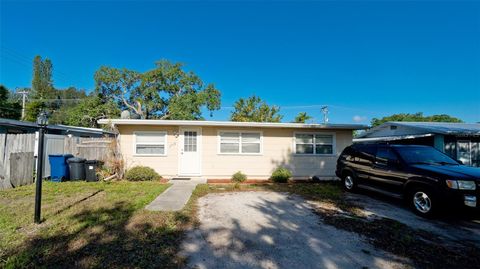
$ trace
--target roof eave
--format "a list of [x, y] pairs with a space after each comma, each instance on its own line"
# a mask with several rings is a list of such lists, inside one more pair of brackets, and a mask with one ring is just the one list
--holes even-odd
[[100, 124], [125, 125], [156, 125], [161, 126], [172, 125], [195, 126], [206, 126], [229, 127], [246, 127], [277, 128], [294, 128], [317, 129], [336, 129], [357, 130], [369, 128], [368, 126], [359, 124], [313, 124], [291, 123], [281, 123], [259, 122], [244, 122], [222, 121], [199, 121], [177, 120], [153, 120], [131, 119], [102, 119], [97, 122]]

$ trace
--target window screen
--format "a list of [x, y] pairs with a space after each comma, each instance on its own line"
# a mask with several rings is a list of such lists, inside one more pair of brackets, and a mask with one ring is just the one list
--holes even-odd
[[220, 153], [235, 153], [239, 154], [244, 153], [246, 154], [251, 153], [257, 154], [261, 152], [261, 134], [257, 132], [220, 132]]
[[135, 153], [142, 155], [165, 155], [166, 133], [164, 132], [157, 132], [153, 133], [135, 133]]
[[333, 135], [327, 134], [316, 134], [300, 133], [295, 134], [295, 150], [296, 154], [313, 154], [324, 155], [333, 154], [333, 139], [334, 141]]

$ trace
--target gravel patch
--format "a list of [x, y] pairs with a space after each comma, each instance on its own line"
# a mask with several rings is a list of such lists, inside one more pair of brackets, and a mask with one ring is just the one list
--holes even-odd
[[312, 206], [301, 197], [285, 193], [271, 192], [236, 192], [232, 193], [209, 194], [199, 199], [199, 216], [200, 226], [189, 231], [182, 247], [181, 255], [187, 258], [187, 268], [351, 268], [408, 268], [412, 266], [410, 261], [377, 249], [370, 245], [357, 234], [338, 229], [332, 226], [323, 224], [319, 216], [314, 213]]

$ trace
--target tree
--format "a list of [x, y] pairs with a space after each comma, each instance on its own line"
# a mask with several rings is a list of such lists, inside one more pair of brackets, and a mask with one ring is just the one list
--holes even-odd
[[41, 56], [38, 55], [34, 57], [33, 64], [33, 69], [32, 88], [31, 92], [30, 97], [33, 101], [28, 102], [25, 107], [25, 120], [30, 121], [36, 121], [37, 116], [42, 110], [46, 110], [49, 113], [53, 113], [54, 109], [58, 109], [58, 103], [51, 100], [56, 98], [54, 89], [52, 76], [53, 74], [53, 66], [51, 61], [47, 58], [43, 60]]
[[23, 120], [32, 122], [36, 122], [37, 118], [37, 117], [41, 111], [46, 111], [47, 107], [46, 102], [39, 100], [35, 100], [28, 102], [25, 107], [25, 117]]
[[18, 101], [14, 101], [10, 96], [11, 94], [7, 88], [2, 85], [0, 85], [0, 118], [14, 119], [16, 120], [20, 119], [21, 115], [22, 106], [21, 105]]
[[304, 123], [308, 120], [313, 118], [305, 112], [300, 112], [295, 118], [294, 122], [297, 123]]
[[381, 118], [382, 119], [374, 118], [371, 121], [372, 128], [373, 127], [377, 126], [389, 121], [399, 121], [422, 122], [458, 122], [464, 122], [460, 119], [444, 114], [428, 116], [424, 116], [422, 112], [418, 112], [413, 114], [405, 113], [395, 114]]
[[43, 61], [41, 56], [37, 55], [33, 61], [33, 71], [32, 88], [33, 92], [32, 97], [38, 99], [46, 99], [54, 97], [54, 92], [53, 81], [52, 77], [53, 69], [52, 62], [47, 58]]
[[60, 108], [59, 113], [55, 115], [54, 121], [59, 121], [63, 124], [76, 126], [98, 128], [100, 127], [97, 121], [104, 118], [118, 118], [120, 114], [120, 110], [116, 103], [110, 100], [105, 102], [103, 98], [96, 93], [93, 93], [87, 97], [83, 99], [76, 105], [72, 107], [64, 106]]
[[121, 109], [127, 109], [137, 114], [146, 119], [161, 119], [194, 120], [203, 119], [201, 112], [202, 107], [206, 107], [210, 112], [220, 109], [220, 92], [211, 84], [205, 85], [203, 81], [193, 72], [187, 72], [182, 69], [183, 65], [179, 63], [171, 63], [165, 60], [161, 60], [156, 63], [156, 68], [143, 73], [132, 70], [112, 68], [103, 66], [95, 73], [96, 89], [97, 93], [109, 99], [113, 100], [119, 105]]
[[252, 96], [246, 99], [241, 98], [235, 102], [234, 106], [234, 110], [231, 114], [231, 121], [250, 122], [280, 122], [283, 116], [279, 114], [280, 108], [274, 105], [270, 106], [264, 101], [260, 97]]

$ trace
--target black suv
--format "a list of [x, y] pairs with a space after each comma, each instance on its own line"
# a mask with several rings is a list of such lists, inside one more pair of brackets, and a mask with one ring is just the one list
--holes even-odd
[[391, 196], [405, 199], [417, 214], [424, 216], [432, 216], [445, 206], [458, 205], [477, 208], [477, 201], [480, 197], [480, 168], [469, 167], [464, 165], [432, 147], [415, 145], [362, 144], [354, 144], [343, 151], [337, 162], [336, 175], [342, 179], [344, 187], [347, 191], [353, 191], [358, 188], [376, 191]]

